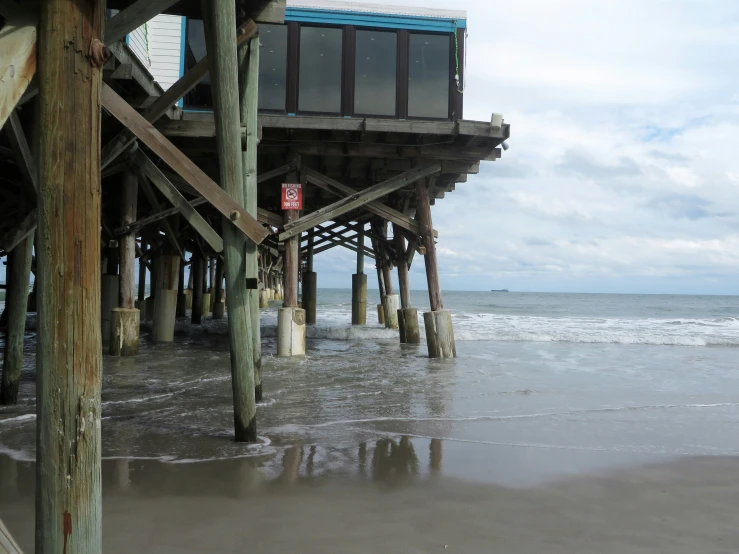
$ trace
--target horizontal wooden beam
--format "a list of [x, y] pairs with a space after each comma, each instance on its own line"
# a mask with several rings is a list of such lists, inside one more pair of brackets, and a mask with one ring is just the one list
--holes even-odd
[[220, 236], [196, 210], [187, 201], [177, 189], [145, 154], [138, 150], [132, 160], [158, 189], [177, 209], [201, 237], [217, 252], [223, 251], [223, 241]]
[[359, 193], [354, 194], [285, 225], [284, 232], [280, 235], [279, 240], [283, 241], [304, 231], [371, 202], [414, 183], [420, 179], [438, 173], [442, 167], [439, 162], [423, 164], [399, 175], [371, 187]]
[[270, 143], [264, 140], [260, 147], [260, 154], [275, 155], [283, 154], [288, 147], [299, 154], [309, 156], [324, 156], [402, 159], [409, 158], [440, 161], [445, 160], [493, 161], [500, 158], [500, 149], [489, 145], [481, 146], [461, 146], [456, 144], [400, 146], [386, 144], [330, 142], [291, 142], [287, 145]]
[[258, 207], [257, 213], [258, 219], [261, 223], [265, 223], [271, 226], [271, 227], [282, 228], [284, 222], [284, 218], [280, 215]]
[[174, 171], [201, 194], [240, 230], [258, 245], [271, 233], [253, 217], [178, 149], [108, 86], [103, 83], [102, 96], [102, 103], [105, 108], [168, 165]]

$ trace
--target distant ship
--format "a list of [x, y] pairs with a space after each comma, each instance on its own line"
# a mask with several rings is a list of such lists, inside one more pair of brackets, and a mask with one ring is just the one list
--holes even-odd
[[492, 289], [491, 292], [504, 292], [506, 293], [510, 291], [507, 289]]

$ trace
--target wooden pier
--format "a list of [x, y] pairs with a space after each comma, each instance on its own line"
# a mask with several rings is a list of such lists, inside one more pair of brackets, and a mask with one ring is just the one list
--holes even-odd
[[[234, 439], [241, 442], [257, 440], [256, 403], [262, 398], [260, 312], [271, 300], [280, 300], [277, 355], [304, 355], [306, 326], [316, 324], [320, 277], [314, 270], [314, 257], [339, 246], [357, 253], [357, 272], [351, 277], [352, 325], [367, 324], [367, 259], [374, 260], [382, 302], [378, 312], [387, 327], [399, 329], [399, 342], [421, 344], [417, 315], [410, 292], [409, 269], [418, 255], [424, 259], [431, 311], [423, 315], [429, 357], [456, 356], [451, 316], [444, 308], [435, 244], [445, 236], [433, 226], [432, 206], [479, 170], [481, 162], [497, 160], [511, 129], [498, 116], [484, 122], [463, 120], [464, 34], [460, 17], [428, 12], [428, 33], [448, 45], [448, 69], [438, 93], [443, 113], [430, 117], [416, 114], [413, 68], [409, 63], [419, 30], [400, 27], [385, 32], [398, 49], [392, 113], [371, 116], [358, 107], [364, 102], [354, 56], [364, 45], [362, 19], [330, 24], [341, 38], [340, 95], [335, 114], [303, 107], [310, 99], [300, 83], [301, 21], [286, 18], [286, 0], [108, 0], [0, 0], [0, 256], [7, 257], [6, 336], [0, 404], [16, 403], [27, 311], [38, 311], [37, 362], [37, 552], [101, 552], [101, 355], [136, 356], [141, 322], [151, 327], [151, 341], [173, 341], [175, 318], [189, 315], [194, 326], [209, 316], [228, 319], [234, 407]], [[124, 38], [162, 12], [183, 17], [182, 75], [165, 89]], [[262, 109], [260, 62], [267, 31], [283, 37], [286, 56], [283, 105]], [[203, 26], [205, 45], [199, 60], [187, 39], [190, 22]], [[284, 208], [283, 183], [301, 187], [300, 208]], [[191, 98], [209, 98], [209, 109], [187, 109]], [[383, 27], [382, 13], [367, 17], [367, 28]], [[393, 293], [391, 270], [398, 269], [399, 295]]]

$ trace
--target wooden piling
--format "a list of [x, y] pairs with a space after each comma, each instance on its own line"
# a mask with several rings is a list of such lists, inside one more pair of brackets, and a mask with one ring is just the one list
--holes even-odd
[[416, 183], [416, 189], [417, 209], [416, 218], [419, 223], [421, 235], [421, 243], [425, 250], [424, 256], [428, 287], [428, 291], [431, 311], [436, 311], [443, 310], [443, 304], [438, 272], [438, 265], [436, 253], [436, 247], [434, 239], [430, 204], [428, 179], [422, 179]]
[[187, 295], [185, 289], [185, 260], [181, 259], [179, 265], [178, 290], [176, 310], [176, 317], [178, 318], [186, 316], [187, 304]]
[[302, 280], [302, 308], [306, 310], [306, 325], [316, 325], [317, 299], [317, 275], [313, 270], [314, 246], [314, 236], [312, 230], [308, 240], [308, 248], [306, 269], [303, 273]]
[[416, 217], [419, 223], [420, 229], [421, 244], [425, 249], [425, 263], [431, 311], [424, 314], [424, 320], [429, 356], [433, 358], [447, 358], [456, 357], [456, 348], [451, 314], [444, 310], [438, 273], [438, 267], [431, 215], [428, 183], [425, 179], [417, 183], [416, 187], [417, 209]]
[[0, 388], [0, 405], [16, 404], [18, 399], [18, 392], [22, 363], [29, 291], [29, 285], [34, 237], [32, 233], [20, 242], [8, 255], [8, 263], [6, 271], [6, 280], [7, 286], [5, 300], [7, 312], [7, 330]]
[[209, 278], [208, 280], [209, 286], [207, 291], [209, 295], [210, 301], [208, 312], [212, 314], [214, 309], [214, 305], [216, 300], [216, 258], [209, 258]]
[[212, 319], [223, 319], [225, 312], [224, 307], [225, 309], [223, 294], [223, 261], [219, 258], [215, 260], [215, 285], [211, 303], [213, 307], [212, 312]]
[[101, 451], [101, 382], [102, 368], [100, 320], [101, 315], [100, 260], [101, 185], [100, 152], [102, 66], [105, 56], [102, 46], [102, 24], [105, 13], [103, 0], [47, 0], [41, 3], [38, 47], [40, 124], [38, 235], [39, 239], [38, 260], [39, 298], [37, 363], [37, 465], [36, 553], [65, 552], [102, 553]]
[[[146, 296], [145, 292], [146, 280], [146, 273], [147, 269], [143, 257], [139, 257], [139, 264], [138, 289], [137, 307], [140, 311], [145, 313], [146, 305], [145, 306]], [[146, 248], [146, 243], [142, 236], [141, 243], [141, 251], [144, 252]]]
[[[237, 53], [239, 64], [239, 95], [240, 123], [246, 130], [246, 141], [242, 156], [242, 167], [244, 174], [244, 187], [245, 209], [252, 217], [257, 217], [257, 148], [259, 140], [258, 119], [258, 93], [260, 46], [259, 37], [255, 36], [240, 46]], [[254, 365], [255, 399], [258, 403], [263, 398], [260, 315], [259, 311], [260, 305], [258, 247], [253, 241], [247, 240], [245, 254], [245, 269], [247, 281], [247, 294], [249, 311], [251, 318], [251, 333], [253, 349]]]
[[[241, 206], [245, 206], [238, 89], [238, 63], [236, 47], [236, 9], [232, 0], [202, 0], [208, 54], [211, 65], [211, 79], [221, 187]], [[223, 229], [226, 288], [226, 301], [228, 305], [235, 435], [236, 441], [257, 441], [253, 343], [251, 334], [252, 318], [248, 303], [245, 266], [246, 237], [224, 218]]]
[[[300, 239], [300, 235], [298, 235], [285, 240], [284, 277], [284, 293], [283, 306], [298, 308], [298, 275], [300, 264], [299, 249]], [[299, 211], [295, 210], [286, 210], [284, 213], [284, 222], [287, 224], [299, 218]], [[300, 178], [298, 172], [290, 172], [287, 177], [287, 181], [293, 183], [297, 182]]]
[[[111, 311], [110, 326], [109, 354], [116, 356], [129, 356], [138, 354], [140, 313], [135, 307], [135, 267], [136, 245], [134, 231], [120, 237], [119, 245], [120, 271], [119, 281], [120, 291], [120, 305]], [[122, 228], [136, 221], [138, 183], [136, 175], [127, 168], [122, 174], [121, 201], [121, 218]]]
[[192, 300], [191, 323], [199, 325], [202, 321], [203, 301], [204, 277], [204, 258], [198, 254], [193, 254], [193, 259], [191, 267], [191, 272], [193, 275], [193, 289]]
[[176, 316], [177, 292], [180, 257], [176, 255], [163, 255], [156, 258], [157, 269], [156, 274], [157, 278], [152, 290], [156, 290], [154, 306], [154, 316], [152, 322], [152, 340], [156, 342], [172, 342], [174, 338], [174, 332]]
[[401, 308], [411, 308], [411, 304], [409, 274], [408, 267], [406, 260], [406, 243], [405, 239], [401, 233], [399, 225], [393, 224], [394, 242], [396, 253], [398, 280], [400, 292]]
[[[120, 295], [121, 299], [120, 308], [134, 309], [135, 283], [135, 266], [136, 246], [134, 233], [129, 233], [119, 238], [120, 252]], [[121, 208], [121, 222], [123, 227], [135, 222], [137, 213], [137, 201], [138, 183], [136, 175], [127, 168], [123, 173]]]

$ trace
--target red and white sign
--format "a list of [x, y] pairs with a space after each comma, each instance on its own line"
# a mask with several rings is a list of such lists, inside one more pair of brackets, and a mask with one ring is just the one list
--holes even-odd
[[282, 210], [302, 210], [302, 187], [301, 183], [282, 183]]

